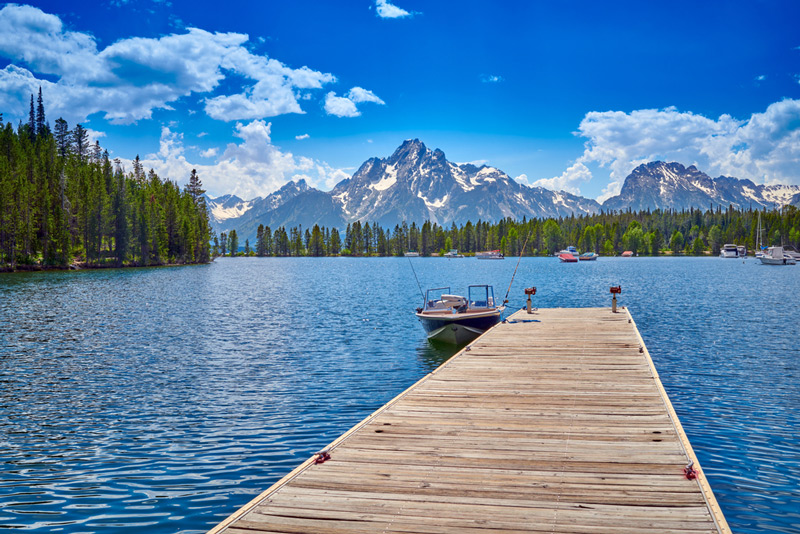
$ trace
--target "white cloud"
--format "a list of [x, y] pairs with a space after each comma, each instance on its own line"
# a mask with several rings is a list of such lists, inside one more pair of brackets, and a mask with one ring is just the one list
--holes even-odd
[[766, 80], [766, 75], [759, 75], [755, 77], [755, 80], [759, 82], [762, 81]]
[[340, 97], [336, 96], [335, 92], [330, 92], [326, 95], [324, 107], [325, 111], [330, 115], [334, 115], [340, 117], [356, 117], [361, 115], [353, 101], [346, 97]]
[[307, 134], [297, 135], [296, 134], [295, 139], [298, 140], [304, 140], [309, 138], [310, 136], [310, 135], [306, 133]]
[[498, 83], [504, 81], [504, 77], [497, 75], [482, 75], [481, 77], [481, 81], [485, 83]]
[[213, 147], [206, 150], [200, 151], [199, 155], [204, 158], [208, 158], [215, 157], [218, 153], [218, 148], [214, 147]]
[[536, 181], [536, 183], [577, 192], [579, 184], [592, 179], [587, 165], [594, 164], [610, 169], [610, 181], [598, 199], [602, 201], [618, 193], [627, 175], [639, 164], [653, 160], [676, 161], [686, 164], [692, 164], [712, 176], [724, 175], [751, 180], [757, 183], [800, 183], [800, 100], [786, 99], [772, 104], [762, 113], [755, 113], [745, 120], [738, 120], [726, 114], [714, 120], [689, 112], [681, 112], [674, 108], [637, 110], [629, 113], [615, 111], [587, 113], [579, 126], [577, 135], [587, 138], [584, 153], [559, 177]]
[[[168, 35], [158, 38], [126, 37], [99, 51], [94, 37], [87, 33], [67, 31], [59, 18], [34, 7], [9, 4], [0, 10], [0, 56], [10, 59], [12, 63], [0, 72], [0, 94], [7, 114], [24, 117], [27, 111], [27, 97], [41, 85], [46, 95], [49, 116], [65, 116], [69, 122], [81, 122], [94, 113], [101, 112], [108, 121], [124, 124], [151, 117], [155, 109], [171, 109], [170, 104], [192, 94], [205, 95], [205, 112], [213, 118], [228, 121], [268, 117], [290, 113], [304, 113], [299, 102], [309, 95], [308, 91], [321, 89], [325, 85], [336, 81], [335, 76], [305, 67], [291, 68], [275, 59], [251, 53], [246, 47], [250, 37], [239, 33], [214, 33], [191, 27], [185, 33]], [[245, 80], [241, 93], [214, 95], [221, 87], [221, 82], [233, 75]]]
[[[236, 123], [235, 135], [241, 139], [240, 143], [229, 143], [215, 164], [205, 165], [187, 161], [182, 134], [173, 131], [167, 127], [162, 128], [159, 153], [147, 155], [142, 161], [145, 168], [153, 168], [162, 179], [168, 178], [184, 184], [192, 169], [196, 169], [205, 187], [213, 197], [230, 193], [245, 199], [268, 195], [292, 179], [306, 178], [310, 186], [329, 188], [350, 175], [340, 169], [336, 169], [324, 162], [282, 151], [271, 142], [271, 124], [258, 119], [246, 124]], [[130, 162], [125, 163], [130, 169]]]
[[371, 91], [358, 87], [354, 87], [343, 97], [336, 96], [336, 92], [330, 92], [326, 95], [324, 107], [325, 111], [330, 115], [334, 115], [340, 117], [359, 117], [361, 113], [355, 104], [367, 102], [382, 105], [386, 103]]
[[376, 0], [375, 5], [377, 15], [381, 18], [401, 18], [410, 17], [415, 14], [392, 4], [387, 0]]
[[359, 103], [368, 102], [375, 103], [380, 105], [384, 105], [386, 103], [378, 97], [371, 91], [364, 89], [360, 87], [352, 87], [346, 97], [355, 103]]
[[[591, 171], [580, 161], [572, 165], [559, 176], [547, 179], [540, 179], [535, 181], [530, 185], [558, 191], [561, 190], [576, 194], [580, 194], [580, 190], [577, 184], [590, 181], [592, 177]], [[523, 175], [527, 179], [527, 176]]]

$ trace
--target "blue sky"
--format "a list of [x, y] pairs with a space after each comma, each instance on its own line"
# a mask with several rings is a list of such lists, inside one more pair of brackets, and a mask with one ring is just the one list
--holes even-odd
[[197, 168], [210, 194], [234, 193], [244, 198], [268, 194], [287, 181], [301, 177], [326, 191], [371, 156], [387, 157], [405, 138], [418, 138], [456, 162], [476, 161], [495, 166], [526, 184], [567, 190], [600, 200], [618, 191], [625, 176], [639, 163], [659, 158], [695, 165], [712, 176], [731, 175], [761, 183], [800, 183], [800, 3], [794, 1], [644, 2], [423, 2], [419, 0], [368, 0], [339, 2], [117, 0], [95, 3], [36, 2], [29, 4], [4, 4], [0, 12], [0, 109], [6, 121], [26, 120], [30, 94], [42, 86], [50, 122], [62, 115], [72, 126], [80, 121], [124, 165], [137, 154], [161, 175], [184, 183], [191, 168]]

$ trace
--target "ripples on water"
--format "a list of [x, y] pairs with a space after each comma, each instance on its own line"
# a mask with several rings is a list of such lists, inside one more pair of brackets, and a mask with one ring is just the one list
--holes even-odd
[[[60, 532], [203, 532], [452, 355], [453, 350], [430, 346], [411, 311], [421, 300], [407, 259], [317, 259], [241, 258], [220, 259], [210, 266], [0, 275], [0, 527]], [[522, 286], [537, 285], [536, 306], [609, 306], [608, 286], [623, 285], [622, 303], [630, 307], [667, 390], [734, 532], [800, 532], [800, 446], [794, 435], [800, 427], [800, 345], [798, 340], [800, 267], [766, 267], [755, 263], [713, 258], [602, 258], [596, 262], [567, 265], [549, 257], [523, 259], [512, 294], [512, 308], [523, 305]], [[492, 283], [499, 298], [503, 297], [516, 261], [413, 259], [422, 285], [449, 285], [458, 293], [469, 283]]]

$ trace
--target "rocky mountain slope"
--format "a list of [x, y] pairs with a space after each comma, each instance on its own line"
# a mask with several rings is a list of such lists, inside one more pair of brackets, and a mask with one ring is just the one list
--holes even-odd
[[[305, 229], [316, 224], [341, 228], [356, 220], [374, 222], [390, 228], [405, 221], [420, 224], [427, 219], [445, 226], [480, 220], [495, 222], [503, 218], [543, 218], [596, 213], [602, 208], [596, 201], [564, 192], [522, 185], [497, 168], [449, 162], [442, 151], [429, 149], [418, 139], [404, 141], [388, 158], [372, 158], [363, 163], [353, 176], [340, 182], [329, 193], [312, 188], [303, 180], [289, 182], [269, 196], [246, 201], [231, 195], [207, 200], [213, 226], [217, 232], [236, 230], [242, 243], [246, 239], [253, 241], [259, 224], [276, 228], [302, 225]], [[752, 181], [723, 176], [711, 178], [693, 166], [656, 161], [638, 166], [626, 179], [619, 195], [607, 199], [602, 206], [603, 210], [683, 209], [733, 205], [738, 208], [771, 208], [793, 203], [800, 205], [800, 186], [780, 185], [770, 186], [756, 185]]]
[[603, 204], [603, 210], [626, 210], [630, 207], [634, 211], [649, 209], [687, 209], [691, 207], [706, 209], [712, 205], [727, 208], [730, 204], [739, 209], [758, 208], [766, 208], [770, 209], [791, 203], [793, 195], [800, 193], [800, 186], [786, 185], [757, 185], [751, 181], [724, 176], [712, 178], [693, 166], [685, 167], [679, 163], [668, 163], [657, 161], [637, 166], [626, 179], [619, 195], [607, 199]]

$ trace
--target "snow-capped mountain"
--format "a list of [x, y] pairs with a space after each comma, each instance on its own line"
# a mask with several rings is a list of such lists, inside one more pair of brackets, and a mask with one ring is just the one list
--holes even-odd
[[275, 210], [296, 197], [311, 190], [304, 179], [296, 181], [290, 181], [276, 191], [264, 198], [258, 197], [248, 201], [244, 201], [234, 195], [227, 195], [214, 199], [206, 199], [210, 214], [210, 222], [217, 232], [228, 231], [236, 228], [237, 234], [248, 235], [241, 230], [253, 226], [253, 236], [258, 224], [266, 224], [261, 219], [267, 214]]
[[444, 224], [481, 220], [496, 221], [505, 217], [517, 219], [591, 213], [600, 210], [597, 202], [567, 193], [528, 187], [515, 181], [502, 171], [492, 167], [451, 163], [440, 149], [430, 150], [418, 139], [407, 140], [387, 159], [372, 158], [366, 161], [351, 178], [338, 183], [331, 193], [341, 206], [347, 221], [366, 220], [389, 226], [405, 221], [421, 222], [427, 220]]
[[[241, 241], [249, 238], [253, 243], [259, 223], [272, 228], [301, 226], [308, 228], [316, 224], [341, 228], [354, 221], [376, 222], [385, 227], [414, 222], [420, 225], [427, 219], [445, 226], [480, 220], [495, 222], [508, 216], [514, 219], [555, 217], [596, 213], [601, 209], [596, 201], [568, 193], [527, 186], [516, 181], [497, 168], [449, 162], [441, 150], [430, 150], [418, 139], [404, 141], [388, 158], [372, 158], [363, 163], [353, 176], [340, 182], [329, 193], [310, 188], [304, 180], [291, 181], [267, 197], [246, 201], [231, 195], [208, 200], [212, 225], [218, 233], [236, 229]], [[767, 186], [755, 184], [751, 181], [722, 176], [713, 179], [693, 166], [685, 167], [679, 163], [652, 162], [638, 166], [626, 179], [619, 195], [608, 199], [601, 207], [606, 210], [682, 209], [732, 205], [739, 208], [773, 207], [791, 203], [800, 204], [800, 186], [784, 185]]]
[[596, 201], [567, 193], [526, 186], [517, 182], [495, 167], [450, 163], [441, 150], [430, 150], [418, 139], [405, 141], [389, 158], [372, 158], [363, 163], [353, 176], [338, 183], [331, 192], [323, 192], [308, 186], [304, 180], [289, 183], [267, 197], [245, 201], [230, 195], [208, 200], [213, 227], [219, 232], [236, 229], [241, 239], [254, 239], [259, 223], [274, 228], [302, 225], [307, 228], [316, 224], [341, 228], [356, 220], [374, 222], [390, 228], [403, 222], [415, 222], [420, 226], [426, 219], [444, 225], [482, 220], [493, 222], [506, 217], [517, 219], [537, 217], [553, 217], [595, 213], [600, 207]]
[[216, 226], [229, 219], [236, 219], [240, 217], [250, 209], [254, 203], [261, 199], [259, 197], [249, 201], [245, 201], [234, 195], [229, 194], [216, 198], [211, 198], [206, 196], [206, 202], [212, 224]]
[[603, 210], [625, 210], [630, 208], [635, 211], [649, 209], [687, 209], [691, 207], [706, 209], [712, 205], [727, 208], [730, 204], [739, 209], [758, 208], [772, 208], [791, 203], [793, 195], [800, 194], [800, 186], [788, 185], [756, 185], [752, 181], [724, 176], [712, 179], [694, 166], [685, 167], [677, 162], [668, 163], [657, 161], [637, 166], [625, 180], [619, 195], [607, 199], [603, 204]]

